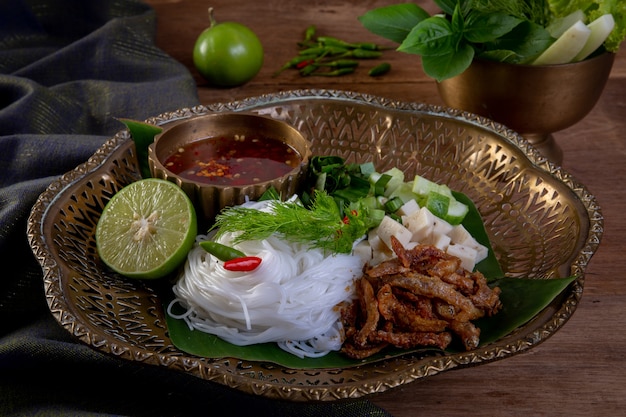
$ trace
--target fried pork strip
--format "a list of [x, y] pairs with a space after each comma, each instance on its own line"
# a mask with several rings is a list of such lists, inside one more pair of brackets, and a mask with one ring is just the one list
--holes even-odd
[[460, 260], [431, 245], [419, 245], [412, 249], [405, 249], [395, 237], [391, 237], [392, 247], [397, 257], [374, 266], [366, 266], [357, 286], [357, 298], [351, 307], [344, 312], [343, 321], [346, 338], [342, 350], [348, 356], [359, 359], [373, 355], [390, 345], [400, 348], [411, 348], [419, 346], [432, 346], [444, 349], [452, 342], [453, 335], [459, 338], [467, 351], [476, 348], [480, 340], [480, 330], [471, 321], [487, 315], [497, 314], [501, 307], [498, 288], [491, 289], [482, 273], [468, 271], [462, 268]]

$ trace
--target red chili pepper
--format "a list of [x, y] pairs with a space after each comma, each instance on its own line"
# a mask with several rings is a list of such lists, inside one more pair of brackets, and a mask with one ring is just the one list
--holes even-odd
[[226, 270], [238, 272], [248, 272], [253, 270], [257, 268], [260, 264], [262, 260], [261, 258], [253, 256], [246, 256], [232, 259], [223, 263]]
[[310, 59], [303, 61], [296, 64], [296, 68], [299, 69], [301, 69], [310, 65], [314, 63], [315, 62], [313, 59]]

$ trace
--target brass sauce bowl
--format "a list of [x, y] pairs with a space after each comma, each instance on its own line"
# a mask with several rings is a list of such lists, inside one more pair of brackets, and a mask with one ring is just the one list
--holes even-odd
[[[149, 166], [153, 176], [171, 181], [179, 185], [188, 195], [196, 208], [199, 219], [210, 223], [223, 208], [244, 203], [246, 199], [255, 200], [271, 187], [275, 188], [282, 197], [289, 197], [297, 192], [306, 174], [311, 153], [310, 143], [299, 131], [287, 123], [268, 117], [252, 114], [231, 112], [202, 115], [173, 123], [156, 136], [148, 151]], [[178, 148], [195, 141], [216, 137], [231, 137], [235, 135], [250, 137], [269, 138], [282, 141], [296, 150], [300, 156], [302, 162], [285, 175], [265, 181], [252, 183], [239, 186], [212, 184], [185, 178], [169, 170], [164, 163]]]

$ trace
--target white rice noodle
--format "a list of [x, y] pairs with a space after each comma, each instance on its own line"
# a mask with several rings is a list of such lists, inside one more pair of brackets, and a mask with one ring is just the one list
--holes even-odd
[[[250, 272], [236, 272], [225, 270], [222, 263], [197, 245], [190, 252], [183, 272], [172, 290], [176, 296], [168, 310], [170, 314], [185, 321], [193, 329], [215, 335], [233, 344], [241, 346], [275, 341], [283, 349], [300, 357], [318, 357], [340, 348], [343, 340], [338, 304], [351, 300], [354, 295], [354, 281], [361, 275], [363, 263], [359, 257], [345, 254], [325, 255], [323, 251], [303, 244], [286, 242], [274, 236], [262, 241], [249, 241], [238, 244], [237, 248], [248, 255], [261, 257], [262, 261], [259, 267]], [[232, 246], [232, 235], [224, 234], [219, 242]], [[171, 313], [176, 303], [184, 308], [185, 312], [178, 315]]]

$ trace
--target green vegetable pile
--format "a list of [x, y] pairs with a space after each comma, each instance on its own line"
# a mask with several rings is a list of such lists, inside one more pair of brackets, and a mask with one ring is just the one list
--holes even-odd
[[[403, 220], [395, 214], [403, 205], [411, 200], [416, 200], [420, 207], [425, 207], [436, 216], [453, 224], [461, 224], [470, 210], [468, 205], [460, 201], [447, 186], [438, 184], [419, 176], [405, 182], [404, 173], [396, 167], [379, 174], [372, 163], [348, 164], [339, 156], [314, 156], [311, 160], [307, 181], [298, 201], [282, 202], [276, 201], [269, 212], [238, 206], [222, 211], [216, 218], [213, 228], [218, 230], [218, 235], [229, 232], [238, 234], [234, 242], [265, 239], [273, 234], [279, 234], [286, 240], [304, 243], [335, 253], [351, 253], [354, 242], [379, 225], [386, 215], [399, 222]], [[270, 198], [264, 194], [263, 199]]]
[[[592, 45], [598, 42], [599, 47], [593, 47], [590, 54], [604, 50], [615, 52], [626, 35], [626, 2], [613, 0], [434, 0], [444, 13], [431, 16], [416, 4], [406, 3], [374, 9], [359, 17], [360, 22], [371, 32], [400, 44], [397, 51], [420, 55], [425, 73], [439, 81], [458, 75], [468, 68], [475, 57], [517, 64], [530, 64], [534, 63], [549, 64], [563, 63], [586, 58], [578, 55], [588, 41]], [[554, 33], [554, 26], [580, 15], [580, 20], [574, 19], [570, 32], [560, 40], [565, 30]], [[580, 45], [573, 48], [569, 39], [573, 33]], [[600, 18], [599, 24], [586, 26], [586, 22], [594, 22]], [[549, 47], [558, 43], [552, 51], [548, 52]], [[546, 52], [550, 57], [541, 57]], [[600, 19], [609, 15], [611, 19]]]

